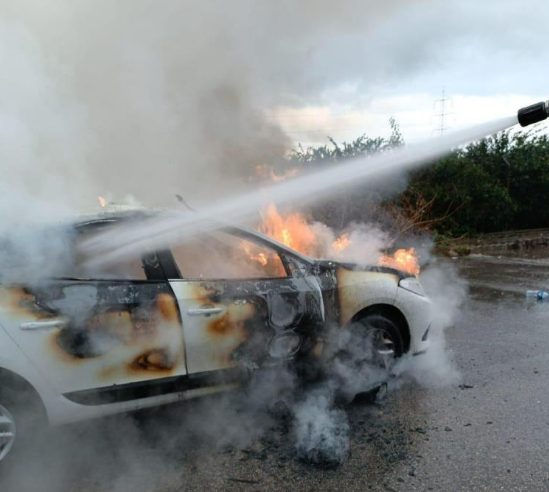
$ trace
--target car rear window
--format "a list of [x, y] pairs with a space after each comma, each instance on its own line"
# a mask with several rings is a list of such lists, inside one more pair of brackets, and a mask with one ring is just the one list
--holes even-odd
[[110, 279], [123, 280], [147, 280], [147, 276], [145, 272], [143, 259], [140, 254], [128, 255], [111, 263], [90, 267], [87, 262], [90, 258], [79, 249], [79, 245], [90, 239], [97, 234], [104, 231], [106, 227], [114, 227], [116, 224], [112, 224], [92, 227], [79, 231], [74, 240], [74, 252], [72, 260], [66, 271], [64, 276], [69, 278], [106, 280]]

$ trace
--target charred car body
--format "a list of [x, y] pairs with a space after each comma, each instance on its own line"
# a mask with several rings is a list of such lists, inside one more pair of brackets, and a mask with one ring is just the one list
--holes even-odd
[[[164, 404], [231, 388], [252, 370], [289, 362], [304, 368], [323, 365], [330, 350], [328, 332], [358, 324], [376, 335], [374, 349], [385, 358], [420, 353], [426, 349], [431, 307], [416, 277], [389, 268], [367, 267], [310, 259], [254, 231], [238, 227], [222, 227], [186, 241], [120, 261], [103, 271], [87, 272], [82, 269], [77, 252], [64, 272], [53, 279], [0, 284], [0, 460], [6, 456], [19, 435], [30, 425], [26, 411], [40, 409], [50, 425], [58, 424]], [[73, 247], [91, 235], [136, 219], [138, 214], [116, 212], [83, 220], [71, 226]]]

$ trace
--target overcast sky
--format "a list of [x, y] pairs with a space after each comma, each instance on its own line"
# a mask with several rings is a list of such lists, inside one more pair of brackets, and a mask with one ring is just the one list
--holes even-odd
[[396, 118], [407, 141], [421, 140], [439, 132], [442, 92], [446, 93], [444, 126], [449, 130], [512, 114], [521, 106], [549, 98], [549, 49], [546, 30], [549, 25], [549, 3], [542, 0], [529, 0], [518, 2], [511, 0], [439, 0], [419, 2], [405, 2], [372, 28], [347, 37], [342, 31], [323, 44], [313, 62], [314, 69], [321, 73], [323, 60], [327, 69], [334, 73], [330, 83], [316, 94], [317, 99], [308, 103], [303, 101], [304, 106], [283, 106], [269, 111], [269, 117], [279, 120], [294, 141], [317, 143], [326, 141], [326, 135], [349, 140], [365, 132], [373, 135], [389, 133], [388, 119], [392, 116]]

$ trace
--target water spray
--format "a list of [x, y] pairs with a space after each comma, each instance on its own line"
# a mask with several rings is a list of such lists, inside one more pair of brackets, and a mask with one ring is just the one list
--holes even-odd
[[547, 119], [549, 115], [549, 101], [544, 102], [540, 102], [523, 108], [518, 111], [518, 121], [521, 126], [524, 127], [543, 121]]
[[[92, 269], [102, 264], [108, 264], [128, 255], [134, 255], [146, 249], [160, 247], [177, 238], [188, 237], [215, 227], [220, 221], [239, 222], [262, 208], [266, 202], [279, 203], [298, 200], [302, 204], [322, 198], [346, 185], [359, 183], [389, 175], [396, 172], [405, 172], [435, 161], [447, 155], [460, 146], [507, 129], [519, 123], [524, 127], [548, 119], [549, 103], [543, 102], [519, 110], [518, 114], [451, 133], [426, 142], [408, 145], [402, 148], [374, 156], [358, 157], [338, 166], [313, 173], [232, 198], [223, 202], [214, 203], [197, 213], [184, 213], [180, 211], [114, 231], [108, 231], [86, 241], [80, 247], [89, 256], [88, 267]], [[216, 218], [216, 224], [212, 222], [211, 217]]]

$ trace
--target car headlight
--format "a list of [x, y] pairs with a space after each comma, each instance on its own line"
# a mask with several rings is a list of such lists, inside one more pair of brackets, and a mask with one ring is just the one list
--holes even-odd
[[401, 280], [400, 279], [399, 286], [402, 288], [420, 296], [425, 296], [425, 292], [422, 286], [417, 277], [409, 277]]

